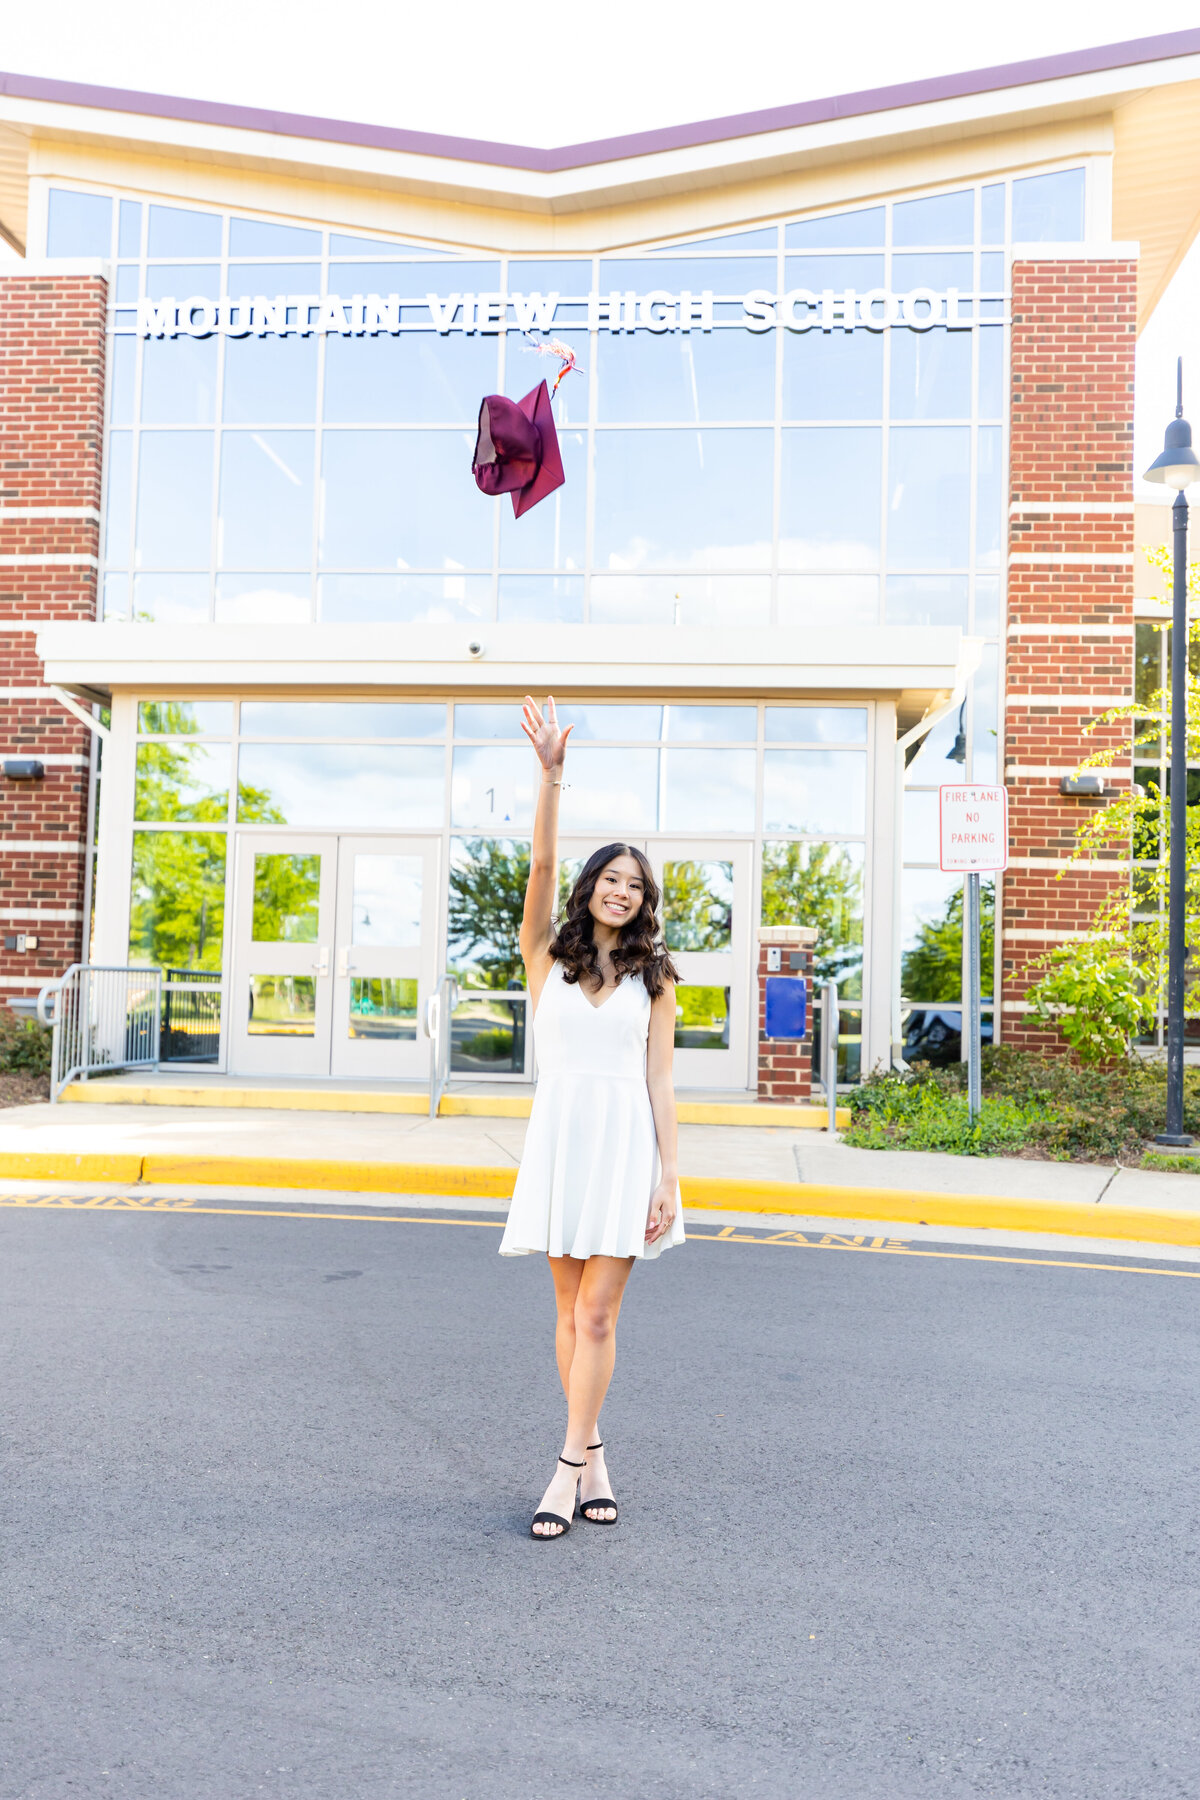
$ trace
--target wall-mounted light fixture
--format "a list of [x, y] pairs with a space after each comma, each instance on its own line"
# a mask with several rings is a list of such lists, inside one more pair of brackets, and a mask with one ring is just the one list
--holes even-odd
[[1059, 779], [1060, 792], [1065, 796], [1085, 798], [1102, 798], [1119, 791], [1113, 784], [1107, 782], [1102, 771], [1086, 771], [1075, 775], [1065, 775]]
[[16, 781], [43, 780], [45, 773], [44, 764], [39, 760], [28, 758], [18, 758], [3, 760], [3, 774], [6, 779]]

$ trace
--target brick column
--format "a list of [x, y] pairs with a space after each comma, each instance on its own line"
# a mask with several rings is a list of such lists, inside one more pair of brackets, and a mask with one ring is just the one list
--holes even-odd
[[[1084, 727], [1110, 706], [1131, 698], [1133, 673], [1133, 555], [1132, 432], [1137, 269], [1133, 262], [1082, 257], [1017, 263], [1013, 270], [1012, 308], [1011, 489], [1003, 774], [1010, 796], [1010, 865], [1003, 879], [1000, 1036], [1004, 1042], [1024, 1048], [1062, 1048], [1058, 1036], [1035, 1031], [1026, 1022], [1027, 963], [1047, 948], [1084, 933], [1105, 896], [1130, 878], [1124, 857], [1083, 861], [1058, 880], [1088, 808], [1105, 802], [1063, 796], [1058, 781], [1102, 745], [1130, 745], [1129, 726], [1119, 723], [1085, 738]], [[1131, 779], [1128, 754], [1113, 770], [1112, 781], [1125, 787]]]
[[[813, 954], [818, 932], [809, 926], [762, 926], [759, 931], [758, 976], [758, 1033], [757, 1090], [759, 1099], [780, 1102], [808, 1101], [812, 1088]], [[809, 987], [805, 1039], [801, 1040], [768, 1039], [766, 1035], [766, 982], [768, 973], [803, 978]], [[780, 951], [780, 968], [768, 971], [769, 951]]]
[[[32, 991], [79, 957], [83, 941], [84, 858], [90, 733], [48, 694], [35, 649], [35, 633], [46, 620], [96, 618], [103, 428], [106, 284], [98, 277], [9, 273], [0, 274], [0, 688], [4, 700], [0, 758], [34, 758], [44, 764], [44, 779], [19, 783], [0, 777], [0, 1004], [8, 994]], [[4, 950], [4, 937], [36, 937], [37, 949]]]

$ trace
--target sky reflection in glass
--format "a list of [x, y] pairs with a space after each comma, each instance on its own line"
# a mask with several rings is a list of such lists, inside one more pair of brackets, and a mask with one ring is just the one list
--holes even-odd
[[883, 334], [861, 329], [850, 332], [811, 329], [802, 334], [785, 332], [783, 348], [783, 414], [786, 419], [817, 420], [881, 418], [883, 398]]
[[595, 562], [611, 569], [665, 566], [727, 568], [769, 566], [771, 550], [773, 437], [769, 430], [736, 429], [709, 431], [606, 431], [597, 433], [595, 452]]
[[735, 330], [658, 334], [647, 331], [619, 335], [599, 334], [599, 418], [603, 421], [636, 422], [645, 421], [770, 420], [774, 414], [775, 334]]
[[968, 427], [895, 427], [889, 435], [888, 566], [893, 569], [938, 569], [967, 566], [969, 558], [969, 495], [970, 431]]
[[223, 386], [223, 416], [226, 423], [245, 424], [311, 423], [315, 418], [318, 344], [315, 338], [266, 336], [226, 340]]
[[311, 562], [314, 438], [310, 431], [223, 432], [218, 529], [218, 564], [225, 568], [307, 568]]
[[585, 565], [587, 480], [586, 436], [578, 432], [559, 432], [559, 442], [565, 478], [564, 484], [519, 518], [514, 515], [510, 498], [506, 494], [500, 502], [500, 562], [502, 568], [524, 567], [534, 569], [581, 570]]
[[141, 417], [146, 424], [208, 424], [213, 422], [215, 411], [218, 342], [217, 338], [197, 339], [184, 337], [176, 340], [148, 338], [143, 345]]
[[861, 835], [865, 829], [866, 785], [866, 753], [848, 750], [770, 750], [764, 751], [764, 802], [763, 829], [767, 832]]
[[324, 398], [324, 419], [331, 423], [476, 423], [482, 398], [498, 386], [498, 339], [494, 336], [409, 332], [398, 336], [331, 337], [327, 340]]
[[891, 414], [896, 419], [941, 419], [970, 418], [971, 406], [972, 332], [935, 328], [927, 330], [893, 330], [891, 336]]
[[239, 753], [238, 817], [244, 821], [259, 821], [270, 815], [271, 822], [311, 829], [361, 829], [440, 828], [443, 822], [444, 752], [438, 747], [348, 744], [242, 744]]
[[493, 504], [476, 490], [470, 471], [475, 432], [326, 431], [323, 440], [321, 562], [325, 567], [465, 569], [492, 566]]
[[881, 438], [879, 430], [857, 427], [784, 430], [780, 539], [780, 564], [784, 567], [872, 568], [879, 560], [879, 509], [873, 502], [879, 491], [881, 472]]
[[213, 465], [213, 434], [209, 431], [176, 432], [142, 431], [140, 442], [135, 558], [136, 566], [184, 569], [206, 568], [210, 565], [212, 530], [211, 509]]

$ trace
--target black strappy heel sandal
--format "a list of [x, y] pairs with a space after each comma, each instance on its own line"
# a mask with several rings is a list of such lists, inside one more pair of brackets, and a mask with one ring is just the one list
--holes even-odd
[[[615, 1499], [610, 1496], [594, 1496], [586, 1502], [579, 1501], [579, 1516], [587, 1522], [602, 1525], [612, 1525], [617, 1522], [618, 1508]], [[614, 1516], [610, 1518], [592, 1518], [585, 1509], [587, 1507], [600, 1507], [611, 1508]], [[588, 1450], [603, 1449], [603, 1442], [587, 1446]]]
[[[535, 1514], [531, 1524], [530, 1535], [537, 1541], [551, 1541], [566, 1535], [571, 1527], [571, 1519], [546, 1511], [540, 1511]], [[561, 1526], [561, 1530], [556, 1532], [538, 1533], [532, 1528], [539, 1523], [546, 1523]], [[569, 1467], [582, 1470], [586, 1467], [586, 1460], [577, 1464], [561, 1456], [557, 1460]]]

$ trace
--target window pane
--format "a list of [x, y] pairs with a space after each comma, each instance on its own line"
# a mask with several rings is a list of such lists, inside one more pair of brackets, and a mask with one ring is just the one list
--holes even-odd
[[499, 580], [498, 617], [501, 622], [520, 623], [572, 624], [582, 623], [584, 618], [584, 584], [582, 575], [502, 575]]
[[764, 831], [771, 832], [837, 833], [856, 834], [865, 831], [866, 759], [864, 752], [844, 750], [767, 750], [764, 756]]
[[730, 861], [693, 860], [665, 862], [663, 866], [663, 914], [665, 943], [670, 951], [726, 952], [731, 948], [734, 895], [733, 866]]
[[[582, 569], [585, 563], [587, 475], [586, 434], [565, 431], [558, 436], [566, 482], [520, 519], [515, 517], [507, 495], [501, 501], [500, 566], [567, 570]], [[471, 490], [467, 490], [466, 503], [470, 504]]]
[[393, 738], [441, 739], [445, 733], [446, 711], [445, 703], [368, 702], [348, 701], [280, 701], [246, 700], [242, 704], [240, 730], [242, 737], [295, 737], [328, 739]]
[[1003, 244], [1005, 240], [1005, 190], [1003, 182], [983, 186], [981, 195], [982, 211], [982, 241], [986, 244]]
[[814, 973], [816, 981], [837, 980], [846, 997], [860, 997], [863, 931], [864, 846], [856, 844], [767, 841], [763, 844], [761, 921], [763, 925], [804, 925], [817, 928]]
[[776, 226], [768, 226], [743, 232], [691, 241], [687, 244], [664, 247], [660, 250], [650, 250], [649, 255], [678, 254], [682, 251], [737, 251], [775, 247], [777, 240]]
[[229, 735], [233, 727], [233, 705], [227, 701], [141, 701], [138, 706], [138, 733], [145, 736]]
[[456, 739], [486, 739], [524, 742], [521, 726], [521, 708], [516, 702], [485, 705], [457, 703], [454, 710], [454, 735]]
[[903, 796], [902, 841], [903, 858], [906, 863], [939, 863], [939, 795], [935, 789], [907, 789]]
[[249, 1006], [247, 1032], [252, 1037], [312, 1038], [315, 1034], [316, 989], [314, 977], [272, 974], [249, 976]]
[[311, 580], [308, 574], [282, 574], [265, 576], [257, 574], [224, 574], [217, 577], [214, 617], [216, 623], [258, 623], [281, 624], [309, 623], [312, 615]]
[[170, 831], [135, 831], [133, 853], [129, 954], [131, 963], [157, 965], [169, 971], [220, 970], [225, 892], [226, 834]]
[[130, 609], [130, 582], [127, 574], [107, 574], [103, 578], [102, 618], [128, 620]]
[[770, 430], [607, 431], [596, 434], [595, 563], [612, 569], [671, 566], [725, 568], [769, 566], [771, 552], [773, 439]]
[[969, 558], [969, 469], [970, 433], [967, 427], [896, 427], [890, 432], [889, 467], [888, 565], [892, 568], [941, 568], [967, 565]]
[[208, 573], [159, 573], [135, 576], [133, 587], [133, 620], [143, 623], [181, 625], [208, 624], [211, 614], [211, 582]]
[[282, 823], [308, 828], [383, 829], [441, 826], [443, 813], [444, 757], [440, 748], [324, 744], [304, 745], [243, 744], [239, 754], [238, 818], [243, 822]]
[[670, 704], [663, 709], [663, 736], [671, 743], [755, 742], [757, 737], [757, 708], [749, 707]]
[[676, 989], [676, 1020], [674, 1034], [675, 1048], [725, 1050], [729, 1049], [729, 989], [715, 986], [701, 986], [681, 982]]
[[956, 193], [898, 202], [893, 207], [892, 241], [895, 246], [971, 244], [974, 239], [974, 190], [968, 189]]
[[[323, 417], [330, 423], [475, 423], [483, 395], [496, 391], [498, 383], [498, 338], [493, 335], [469, 336], [459, 330], [445, 335], [434, 332], [408, 332], [399, 336], [327, 337]], [[545, 372], [540, 367], [530, 386]]]
[[828, 289], [839, 293], [848, 288], [859, 294], [884, 285], [884, 258], [880, 256], [845, 256], [787, 257], [785, 264], [785, 281], [788, 289], [801, 287], [820, 295]]
[[881, 434], [877, 428], [786, 429], [784, 433], [780, 538], [780, 564], [793, 567], [868, 568], [878, 565], [880, 524], [873, 498], [879, 491], [881, 476]]
[[412, 623], [474, 622], [492, 617], [492, 585], [490, 575], [408, 575], [344, 574], [322, 576], [320, 583], [320, 617], [323, 622], [365, 622], [384, 621]]
[[[179, 264], [149, 265], [146, 272], [146, 296], [154, 300], [173, 298], [181, 303], [193, 298], [206, 298], [214, 300], [220, 298], [221, 282], [220, 266], [215, 264]], [[182, 339], [162, 340], [170, 345], [181, 343]]]
[[142, 218], [142, 203], [122, 199], [119, 204], [118, 255], [123, 256], [139, 257], [141, 248]]
[[803, 333], [785, 332], [783, 351], [783, 417], [811, 420], [882, 417], [884, 333], [862, 329], [828, 332], [812, 328]]
[[1005, 335], [1002, 328], [989, 328], [979, 330], [979, 413], [981, 418], [999, 418], [1003, 416], [1004, 353]]
[[599, 419], [609, 421], [772, 420], [774, 413], [775, 337], [772, 331], [725, 330], [708, 332], [697, 330], [687, 332], [599, 334]]
[[915, 1002], [960, 1001], [962, 997], [962, 946], [963, 942], [962, 877], [935, 870], [910, 870], [903, 871], [901, 912], [902, 988], [905, 999]]
[[[524, 987], [524, 970], [519, 945], [519, 933], [529, 872], [529, 843], [506, 839], [452, 839], [450, 855], [448, 930], [449, 967], [462, 985], [469, 988], [520, 989]], [[511, 1024], [511, 1013], [501, 1013], [499, 1022]], [[453, 1035], [460, 1036], [457, 1013]]]
[[725, 831], [748, 832], [754, 831], [756, 753], [752, 750], [694, 748], [669, 750], [664, 756], [664, 816], [660, 825], [663, 830], [698, 832]]
[[934, 328], [926, 331], [893, 329], [891, 333], [891, 409], [893, 417], [906, 419], [969, 418], [971, 413], [972, 332]]
[[357, 946], [419, 948], [421, 941], [423, 862], [419, 856], [359, 854], [354, 857], [351, 942]]
[[900, 294], [911, 292], [916, 287], [928, 287], [939, 293], [954, 286], [963, 294], [973, 292], [975, 285], [973, 255], [969, 252], [959, 254], [943, 253], [895, 254], [892, 260], [891, 288]]
[[592, 286], [592, 263], [589, 259], [536, 260], [510, 259], [507, 269], [507, 289], [510, 296], [515, 293], [528, 295], [536, 292], [546, 296], [555, 291], [564, 296], [588, 296]]
[[778, 602], [778, 621], [781, 626], [797, 626], [877, 624], [879, 615], [879, 582], [877, 577], [866, 575], [781, 575], [779, 579]]
[[1084, 240], [1085, 170], [1079, 168], [1013, 180], [1012, 189], [1012, 237], [1015, 242], [1049, 241], [1072, 242]]
[[218, 341], [216, 337], [197, 339], [184, 336], [173, 339], [145, 339], [143, 345], [141, 416], [145, 424], [207, 424], [213, 421], [215, 410]]
[[139, 821], [170, 822], [225, 823], [227, 817], [231, 755], [230, 745], [186, 740], [138, 744], [136, 755], [135, 818]]
[[210, 562], [213, 440], [211, 431], [176, 432], [144, 431], [140, 439], [135, 564], [168, 569], [207, 568]]
[[321, 560], [325, 566], [352, 568], [488, 568], [492, 561], [493, 507], [469, 480], [475, 433], [433, 432], [331, 431], [324, 434]]
[[1005, 289], [1005, 257], [1002, 251], [990, 252], [984, 251], [980, 258], [980, 292], [1004, 294]]
[[972, 718], [972, 780], [984, 782], [996, 782], [998, 778], [998, 651], [996, 645], [986, 645], [983, 650], [980, 665], [972, 680], [973, 707]]
[[934, 784], [961, 778], [961, 768], [955, 766], [956, 760], [950, 755], [956, 746], [959, 724], [959, 709], [955, 709], [927, 732], [919, 742], [918, 752], [908, 767], [906, 780]]
[[867, 712], [865, 708], [825, 707], [784, 707], [768, 706], [765, 710], [765, 738], [768, 743], [793, 742], [824, 744], [858, 744], [867, 742]]
[[114, 425], [128, 425], [134, 422], [134, 390], [136, 366], [136, 339], [130, 336], [114, 336], [110, 342], [110, 423]]
[[372, 238], [333, 233], [330, 237], [330, 256], [370, 254], [433, 257], [445, 257], [449, 259], [451, 253], [405, 242], [381, 238]]
[[[571, 746], [591, 740], [621, 741], [626, 740], [657, 742], [661, 733], [663, 709], [659, 706], [615, 705], [564, 705], [558, 708], [559, 721], [564, 726], [573, 724]], [[458, 708], [459, 713], [468, 709]]]
[[110, 434], [106, 469], [105, 561], [108, 566], [128, 567], [130, 557], [132, 449], [132, 433], [125, 431], [115, 431]]
[[153, 257], [219, 257], [221, 253], [221, 219], [218, 215], [152, 204], [149, 210], [148, 256]]
[[[576, 353], [576, 366], [564, 376], [553, 404], [556, 426], [561, 441], [565, 428], [587, 426], [589, 411], [589, 381], [590, 339], [586, 332], [559, 330], [556, 326], [556, 338]], [[512, 398], [521, 399], [544, 379], [552, 386], [562, 365], [559, 359], [538, 354], [532, 343], [510, 329], [506, 342], [506, 369], [501, 391]]]
[[351, 978], [348, 1035], [351, 1039], [387, 1040], [415, 1040], [417, 1033], [418, 984], [415, 978]]
[[1000, 585], [998, 576], [980, 576], [976, 578], [973, 629], [978, 634], [995, 633], [999, 628], [999, 617]]
[[451, 1029], [451, 1071], [457, 1073], [520, 1074], [524, 1072], [526, 1032], [526, 1005], [523, 999], [469, 991], [455, 1008]]
[[236, 300], [244, 296], [273, 298], [278, 295], [307, 295], [316, 298], [321, 287], [321, 273], [319, 263], [264, 263], [230, 263], [227, 281], [230, 297]]
[[454, 751], [451, 808], [451, 824], [457, 827], [490, 832], [516, 829], [529, 830], [532, 824], [538, 766], [527, 745], [508, 748], [458, 746]]
[[884, 239], [885, 211], [883, 207], [874, 207], [789, 224], [785, 231], [785, 242], [789, 248], [883, 247]]
[[606, 749], [582, 748], [572, 752], [569, 775], [561, 797], [560, 820], [563, 832], [605, 833], [625, 841], [643, 831], [657, 829], [658, 750], [648, 749]]
[[982, 568], [999, 568], [1002, 538], [1004, 525], [1002, 443], [1001, 427], [996, 426], [979, 428], [977, 454], [976, 541], [976, 562]]
[[591, 583], [590, 620], [593, 624], [765, 627], [770, 623], [770, 577], [695, 575], [621, 575], [595, 574]]
[[311, 338], [268, 336], [226, 340], [222, 412], [225, 422], [255, 424], [314, 422], [316, 409], [317, 339]]
[[118, 268], [116, 278], [116, 299], [118, 303], [124, 302], [133, 303], [139, 298], [141, 286], [141, 273], [139, 265], [126, 265]]
[[233, 217], [230, 221], [229, 256], [311, 256], [319, 259], [321, 252], [321, 233], [316, 230], [258, 220]]
[[890, 624], [925, 626], [957, 625], [965, 629], [967, 623], [968, 579], [966, 575], [930, 576], [889, 577], [886, 584], [886, 622]]
[[253, 912], [252, 940], [258, 942], [316, 943], [318, 938], [321, 871], [321, 856], [316, 854], [257, 853], [254, 858]]
[[218, 564], [227, 568], [309, 568], [312, 559], [314, 438], [312, 433], [294, 431], [272, 432], [223, 432], [218, 533]]
[[112, 200], [109, 196], [74, 192], [51, 188], [49, 195], [47, 239], [47, 256], [51, 258], [68, 257], [109, 258], [112, 253]]
[[[741, 296], [751, 288], [764, 288], [774, 293], [777, 279], [775, 258], [750, 258], [727, 261], [685, 258], [677, 251], [669, 258], [665, 252], [656, 255], [651, 266], [643, 259], [601, 260], [599, 267], [598, 292], [607, 298], [609, 292], [635, 290], [641, 296], [657, 287], [675, 294], [685, 290], [698, 297], [704, 291], [736, 297], [737, 305], [728, 309], [732, 316], [741, 316]], [[722, 315], [718, 304], [716, 316]]]

